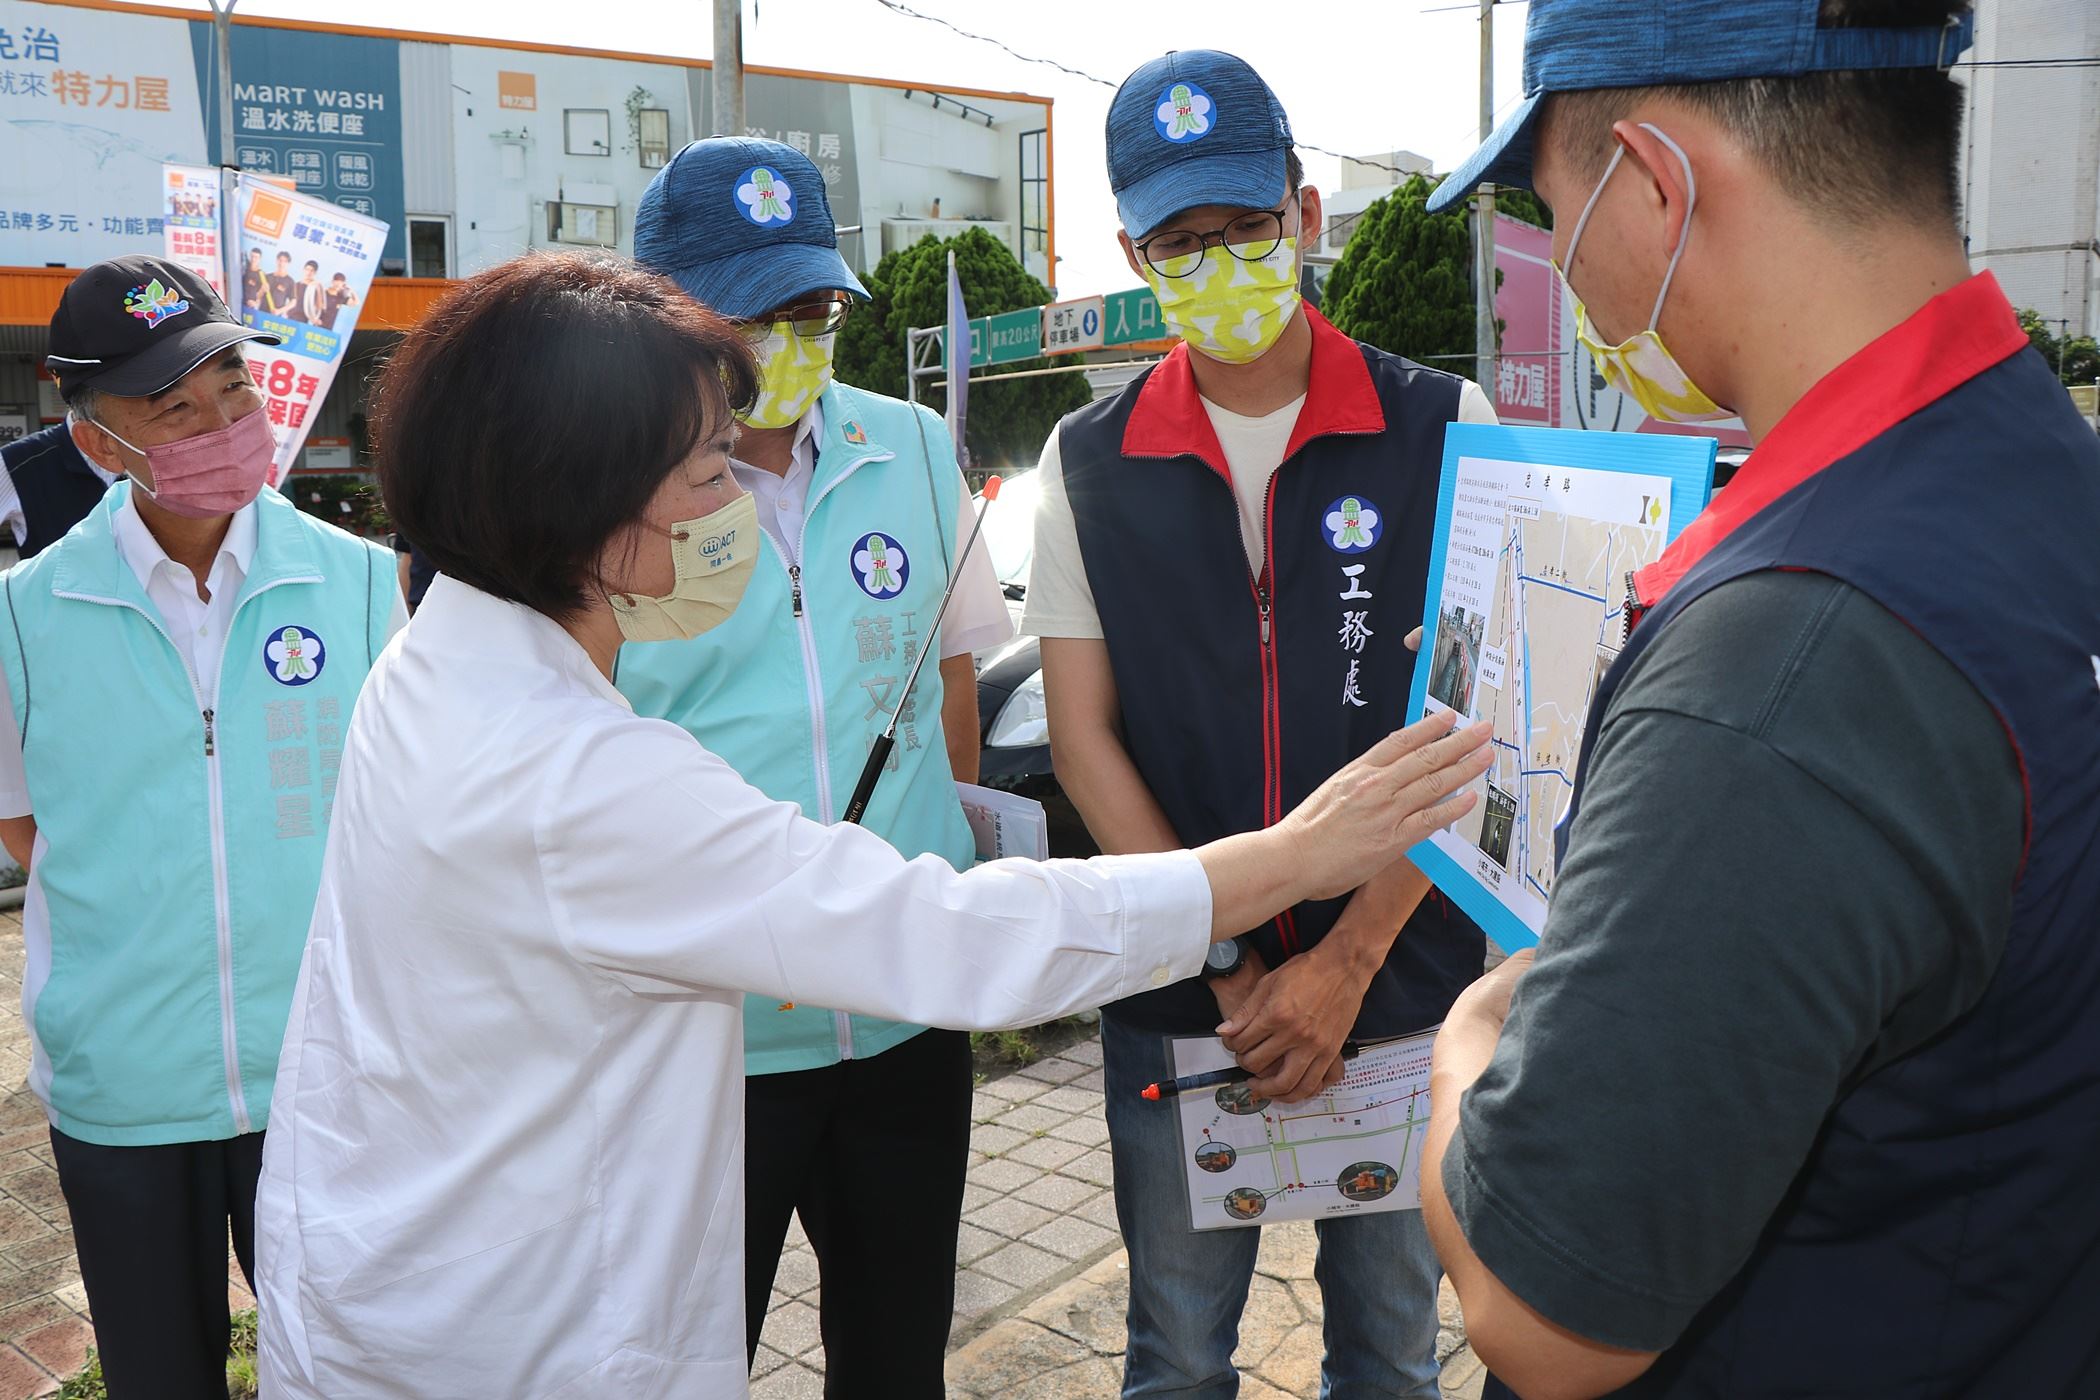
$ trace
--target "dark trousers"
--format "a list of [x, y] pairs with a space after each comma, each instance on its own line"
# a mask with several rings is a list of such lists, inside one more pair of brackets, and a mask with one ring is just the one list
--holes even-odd
[[66, 1201], [108, 1394], [112, 1400], [225, 1400], [229, 1323], [226, 1257], [229, 1222], [239, 1265], [252, 1286], [255, 1200], [265, 1135], [257, 1132], [229, 1140], [142, 1147], [110, 1147], [83, 1142], [51, 1129], [56, 1170]]
[[826, 1400], [936, 1400], [944, 1394], [944, 1358], [953, 1312], [956, 1249], [968, 1154], [973, 1075], [967, 1034], [931, 1029], [870, 1059], [848, 1061], [816, 1070], [754, 1076], [746, 1080], [746, 1232], [747, 1350], [754, 1359], [790, 1218], [799, 1213], [819, 1263]]

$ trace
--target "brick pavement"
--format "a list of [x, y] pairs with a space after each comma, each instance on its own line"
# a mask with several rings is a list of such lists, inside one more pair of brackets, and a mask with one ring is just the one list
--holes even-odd
[[[94, 1338], [73, 1252], [71, 1227], [52, 1162], [46, 1117], [26, 1083], [31, 1050], [19, 1011], [24, 954], [20, 911], [0, 912], [0, 1085], [7, 1089], [0, 1101], [0, 1400], [26, 1400], [56, 1392], [61, 1379], [79, 1369]], [[229, 1301], [236, 1310], [253, 1306], [253, 1301], [229, 1255]]]
[[[1128, 1269], [1114, 1215], [1098, 1039], [980, 1087], [975, 1097], [972, 1152], [958, 1254], [957, 1313], [947, 1369], [952, 1400], [1115, 1400], [1120, 1379]], [[1268, 1227], [1235, 1361], [1246, 1375], [1240, 1394], [1248, 1399], [1317, 1395], [1322, 1307], [1313, 1275], [1314, 1236], [1309, 1223]], [[816, 1261], [797, 1227], [783, 1258], [754, 1371], [753, 1400], [813, 1400], [823, 1392]], [[1479, 1394], [1482, 1370], [1465, 1343], [1455, 1303], [1446, 1287], [1439, 1350], [1447, 1398], [1469, 1400]]]
[[[957, 1303], [949, 1366], [951, 1398], [1113, 1400], [1120, 1374], [1127, 1267], [1114, 1217], [1098, 1039], [982, 1086], [975, 1095], [971, 1161], [958, 1254]], [[83, 1361], [92, 1336], [41, 1107], [26, 1086], [30, 1051], [19, 1013], [23, 949], [19, 911], [0, 912], [0, 1113], [0, 1400], [25, 1400], [51, 1394]], [[1241, 1393], [1250, 1400], [1317, 1393], [1320, 1309], [1309, 1225], [1269, 1227], [1236, 1359], [1248, 1376]], [[816, 1260], [797, 1226], [782, 1260], [754, 1374], [753, 1400], [794, 1400], [822, 1395]], [[1465, 1347], [1447, 1288], [1443, 1340], [1447, 1397], [1477, 1397], [1480, 1367]], [[254, 1304], [229, 1258], [229, 1300], [236, 1309]]]

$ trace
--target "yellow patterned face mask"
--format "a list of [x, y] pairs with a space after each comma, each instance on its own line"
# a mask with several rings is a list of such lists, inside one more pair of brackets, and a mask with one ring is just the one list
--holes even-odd
[[756, 429], [786, 428], [798, 422], [832, 382], [836, 332], [808, 338], [795, 333], [789, 321], [774, 322], [763, 337], [751, 341], [759, 362], [760, 390], [751, 410], [738, 416], [741, 423]]
[[1159, 302], [1165, 324], [1196, 351], [1216, 360], [1237, 364], [1253, 362], [1273, 347], [1292, 321], [1300, 302], [1296, 238], [1287, 236], [1261, 261], [1243, 261], [1218, 244], [1170, 263], [1171, 276], [1141, 262], [1147, 280]]
[[1627, 147], [1618, 145], [1572, 233], [1565, 264], [1554, 264], [1574, 303], [1577, 341], [1589, 352], [1606, 382], [1634, 399], [1650, 418], [1663, 422], [1696, 423], [1724, 420], [1733, 415], [1713, 401], [1690, 377], [1663, 342], [1657, 330], [1660, 313], [1688, 240], [1696, 207], [1696, 183], [1688, 157], [1674, 141], [1652, 124], [1642, 123], [1643, 128], [1663, 143], [1684, 166], [1688, 202], [1682, 232], [1653, 307], [1649, 328], [1615, 345], [1604, 343], [1597, 334], [1581, 298], [1568, 280], [1567, 269], [1573, 266], [1576, 248], [1607, 183], [1624, 158]]

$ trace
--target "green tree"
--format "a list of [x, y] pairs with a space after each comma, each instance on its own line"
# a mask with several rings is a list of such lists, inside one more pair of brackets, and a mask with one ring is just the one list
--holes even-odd
[[1392, 353], [1463, 372], [1471, 367], [1460, 359], [1475, 351], [1475, 306], [1471, 282], [1472, 251], [1468, 215], [1464, 208], [1432, 216], [1424, 206], [1433, 186], [1418, 176], [1366, 210], [1326, 283], [1323, 312], [1343, 333]]
[[[953, 248], [966, 303], [974, 318], [1045, 305], [1051, 298], [1049, 289], [1028, 273], [1007, 246], [982, 229], [972, 229], [948, 241], [927, 236], [914, 246], [885, 255], [866, 281], [871, 300], [850, 317], [837, 342], [836, 371], [841, 381], [879, 393], [904, 398], [907, 335], [911, 328], [943, 325], [947, 313], [947, 253]], [[990, 471], [1031, 466], [1058, 418], [1088, 402], [1089, 388], [1081, 375], [1074, 373], [971, 385], [965, 435], [974, 466]], [[945, 410], [945, 391], [921, 389], [920, 399], [939, 412]], [[1000, 365], [998, 373], [1047, 367], [1046, 360]]]
[[2032, 309], [2022, 309], [2017, 313], [2019, 322], [2032, 344], [2066, 385], [2090, 385], [2100, 380], [2100, 342], [2089, 336], [2059, 337], [2050, 331], [2051, 324]]
[[1511, 187], [1498, 187], [1495, 192], [1497, 212], [1509, 215], [1543, 229], [1551, 230], [1554, 226], [1551, 211], [1532, 192]]

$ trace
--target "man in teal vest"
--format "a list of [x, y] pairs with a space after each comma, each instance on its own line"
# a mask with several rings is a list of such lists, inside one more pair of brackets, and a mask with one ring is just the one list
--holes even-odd
[[243, 344], [278, 342], [241, 324], [194, 273], [152, 257], [122, 257], [86, 270], [69, 286], [51, 323], [49, 361], [71, 411], [73, 439], [93, 464], [124, 477], [71, 533], [0, 580], [8, 617], [0, 628], [0, 841], [28, 871], [22, 1010], [33, 1044], [30, 1084], [43, 1102], [110, 1396], [225, 1400], [228, 1226], [242, 1271], [252, 1273], [254, 1198], [276, 1066], [314, 900], [339, 761], [353, 704], [375, 655], [405, 619], [389, 554], [304, 514], [265, 486], [276, 444]]
[[[734, 471], [758, 503], [765, 556], [736, 615], [698, 640], [623, 650], [616, 681], [639, 712], [675, 720], [772, 798], [797, 802], [812, 820], [837, 821], [889, 712], [904, 703], [894, 758], [874, 791], [864, 824], [910, 857], [930, 853], [963, 867], [974, 851], [953, 783], [976, 776], [978, 731], [972, 651], [1004, 643], [1012, 627], [986, 554], [975, 550], [940, 629], [933, 619], [968, 523], [968, 496], [943, 424], [928, 411], [832, 382], [832, 342], [862, 286], [840, 255], [822, 178], [806, 156], [781, 143], [718, 137], [687, 146], [653, 181], [636, 211], [636, 256], [715, 310], [744, 322], [762, 361], [762, 394], [745, 418]], [[953, 1301], [954, 1262], [967, 1155], [972, 1076], [966, 1036], [757, 999], [746, 1001], [747, 1140], [746, 1339], [754, 1356], [789, 1219], [799, 1212], [820, 1264], [827, 1395], [939, 1396]], [[922, 647], [937, 648], [911, 696], [899, 690]]]

